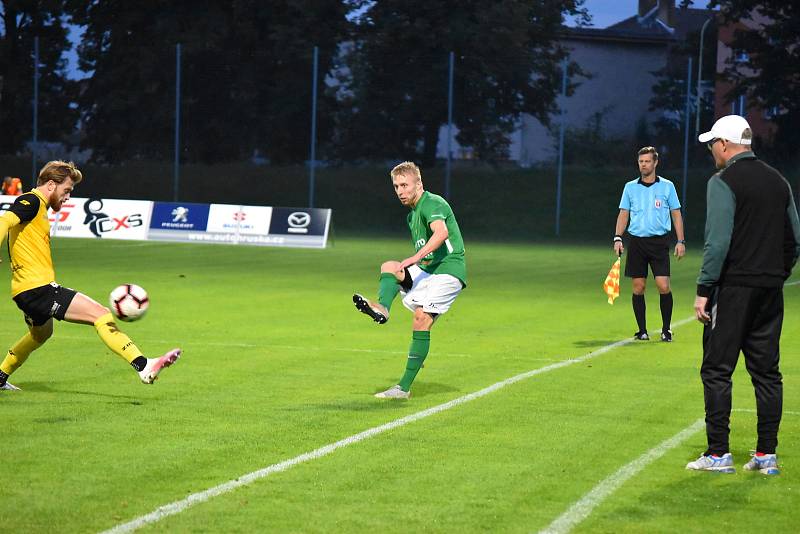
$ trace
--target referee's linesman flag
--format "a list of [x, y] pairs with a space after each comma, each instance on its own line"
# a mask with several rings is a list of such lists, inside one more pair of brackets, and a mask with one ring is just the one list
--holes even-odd
[[614, 299], [618, 297], [620, 292], [620, 287], [619, 283], [620, 279], [620, 258], [618, 258], [612, 266], [605, 280], [603, 288], [608, 297], [608, 303], [613, 305]]

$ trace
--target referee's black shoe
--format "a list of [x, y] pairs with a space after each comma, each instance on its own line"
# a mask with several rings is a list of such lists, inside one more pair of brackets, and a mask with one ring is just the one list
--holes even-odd
[[673, 335], [671, 330], [667, 329], [668, 330], [662, 330], [661, 335], [661, 341], [664, 342], [672, 342], [673, 340]]
[[643, 341], [647, 341], [650, 339], [647, 332], [645, 331], [639, 331], [641, 332], [636, 332], [633, 337], [637, 340]]

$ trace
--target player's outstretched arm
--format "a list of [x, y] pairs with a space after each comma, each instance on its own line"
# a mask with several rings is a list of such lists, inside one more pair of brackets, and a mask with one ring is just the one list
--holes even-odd
[[9, 230], [21, 222], [20, 218], [16, 214], [9, 212], [7, 212], [0, 217], [0, 246], [2, 246], [4, 240], [7, 235]]

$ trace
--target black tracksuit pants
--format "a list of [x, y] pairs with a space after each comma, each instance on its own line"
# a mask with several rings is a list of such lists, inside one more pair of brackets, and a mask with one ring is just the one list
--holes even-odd
[[765, 453], [774, 453], [777, 446], [777, 437], [782, 411], [782, 377], [779, 371], [779, 346], [784, 310], [782, 288], [765, 288], [730, 286], [720, 286], [713, 291], [708, 304], [712, 321], [705, 326], [703, 336], [703, 358], [701, 373], [704, 391], [708, 448], [707, 453], [720, 455], [729, 452], [729, 424], [731, 408], [732, 386], [731, 378], [741, 350], [755, 391], [758, 418], [757, 429], [758, 436], [757, 451]]

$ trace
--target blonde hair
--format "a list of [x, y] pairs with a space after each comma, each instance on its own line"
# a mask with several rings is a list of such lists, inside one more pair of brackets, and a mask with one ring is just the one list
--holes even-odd
[[652, 146], [647, 146], [642, 148], [638, 151], [638, 155], [640, 156], [646, 154], [652, 154], [653, 156], [654, 161], [658, 161], [659, 160], [659, 156], [657, 150]]
[[414, 163], [409, 161], [405, 161], [397, 165], [390, 171], [390, 175], [393, 179], [400, 175], [411, 176], [415, 177], [417, 181], [421, 181], [421, 173], [419, 167]]
[[73, 162], [66, 162], [58, 160], [53, 160], [44, 165], [39, 174], [37, 181], [37, 185], [42, 185], [50, 181], [61, 184], [69, 177], [75, 185], [82, 180], [82, 174]]

